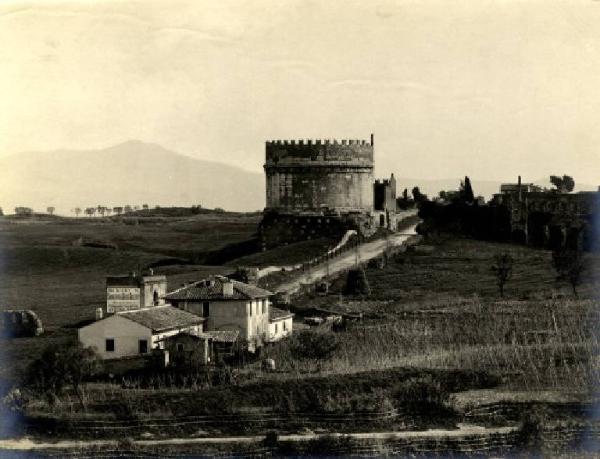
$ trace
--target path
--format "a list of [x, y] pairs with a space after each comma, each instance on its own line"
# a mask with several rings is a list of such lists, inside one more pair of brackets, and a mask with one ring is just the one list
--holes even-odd
[[[451, 430], [434, 429], [423, 431], [409, 431], [367, 432], [363, 433], [301, 434], [282, 435], [278, 437], [280, 441], [299, 442], [316, 439], [325, 435], [346, 436], [355, 439], [377, 439], [396, 440], [456, 438], [467, 437], [475, 435], [498, 435], [509, 434], [516, 431], [517, 427], [512, 426], [489, 428], [474, 425], [458, 424], [459, 429]], [[110, 446], [118, 446], [118, 440], [100, 440], [80, 441], [66, 440], [54, 442], [35, 442], [28, 438], [0, 440], [0, 450], [38, 450], [61, 449], [79, 449], [87, 447]], [[261, 442], [265, 436], [253, 436], [218, 437], [196, 438], [174, 438], [155, 440], [150, 439], [144, 440], [133, 440], [133, 444], [141, 446], [210, 444], [232, 444]]]
[[[279, 285], [275, 290], [279, 292], [290, 294], [298, 290], [301, 284], [313, 282], [318, 279], [325, 277], [328, 271], [330, 275], [346, 270], [354, 266], [356, 261], [356, 250], [350, 250], [345, 253], [329, 261], [329, 267], [326, 263], [313, 267], [290, 280]], [[360, 262], [365, 262], [382, 254], [388, 247], [402, 245], [411, 236], [416, 234], [415, 231], [417, 224], [414, 224], [401, 232], [392, 234], [385, 239], [379, 239], [369, 242], [360, 245], [358, 250]]]

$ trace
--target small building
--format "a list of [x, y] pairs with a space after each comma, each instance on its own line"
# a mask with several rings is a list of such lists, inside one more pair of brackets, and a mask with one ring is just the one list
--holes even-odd
[[182, 332], [195, 333], [203, 333], [205, 319], [194, 314], [180, 310], [169, 305], [165, 305], [118, 313], [96, 321], [78, 330], [79, 340], [84, 347], [93, 347], [102, 359], [110, 359], [148, 354], [152, 349], [164, 348], [163, 342], [166, 337], [176, 335]]
[[198, 315], [206, 320], [206, 331], [225, 331], [230, 330], [239, 331], [240, 339], [246, 342], [249, 351], [253, 352], [267, 340], [269, 331], [269, 320], [270, 298], [273, 293], [253, 285], [246, 284], [223, 276], [215, 275], [203, 280], [189, 284], [165, 295], [165, 299], [179, 309]]
[[269, 316], [269, 329], [268, 342], [276, 342], [292, 334], [293, 320], [293, 313], [271, 306]]
[[162, 341], [165, 349], [169, 351], [170, 359], [175, 365], [183, 363], [189, 365], [207, 365], [215, 362], [220, 358], [233, 355], [235, 351], [239, 336], [239, 331], [235, 330], [228, 331], [218, 331], [198, 333], [185, 332], [170, 336], [165, 337]]
[[131, 273], [127, 275], [116, 275], [108, 276], [106, 280], [106, 290], [107, 294], [106, 311], [109, 314], [139, 309], [165, 305], [164, 297], [167, 289], [167, 280], [165, 275], [155, 275], [150, 269], [150, 273], [146, 275], [139, 275], [135, 273]]

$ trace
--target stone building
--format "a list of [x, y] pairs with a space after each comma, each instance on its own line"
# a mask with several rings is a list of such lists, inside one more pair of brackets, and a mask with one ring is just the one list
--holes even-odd
[[363, 236], [372, 235], [379, 226], [395, 229], [395, 215], [396, 209], [394, 176], [382, 182], [373, 182], [374, 156], [374, 135], [369, 141], [363, 140], [283, 140], [266, 142], [266, 159], [264, 167], [266, 178], [266, 207], [259, 231], [264, 248], [297, 241], [321, 237], [338, 237], [350, 228], [356, 230]]
[[536, 246], [552, 248], [567, 247], [574, 248], [578, 247], [597, 250], [600, 246], [598, 227], [600, 215], [600, 192], [563, 193], [555, 190], [543, 191], [534, 185], [528, 184], [522, 184], [520, 178], [515, 187], [503, 185], [499, 194], [494, 195], [491, 205], [504, 206], [508, 209], [509, 216], [511, 236], [514, 241]]
[[106, 312], [110, 314], [126, 311], [157, 306], [161, 306], [165, 304], [164, 298], [167, 288], [167, 280], [165, 275], [156, 275], [151, 271], [146, 275], [139, 275], [135, 273], [131, 273], [127, 275], [116, 275], [108, 276], [106, 280], [106, 290], [107, 294], [106, 307]]
[[376, 180], [373, 186], [374, 188], [374, 217], [378, 225], [392, 230], [396, 228], [397, 223], [396, 222], [397, 202], [396, 197], [396, 181], [393, 173], [392, 172], [390, 179]]
[[253, 352], [260, 347], [267, 341], [269, 330], [270, 298], [273, 294], [268, 291], [258, 287], [216, 275], [200, 281], [192, 283], [167, 294], [165, 298], [172, 305], [206, 319], [206, 331], [224, 331], [228, 330], [239, 331], [240, 339], [246, 342], [249, 351]]

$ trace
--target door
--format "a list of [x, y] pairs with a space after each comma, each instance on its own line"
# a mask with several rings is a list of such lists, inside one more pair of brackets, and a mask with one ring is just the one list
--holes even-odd
[[148, 352], [148, 344], [147, 340], [143, 339], [145, 340], [139, 340], [139, 354], [144, 354]]

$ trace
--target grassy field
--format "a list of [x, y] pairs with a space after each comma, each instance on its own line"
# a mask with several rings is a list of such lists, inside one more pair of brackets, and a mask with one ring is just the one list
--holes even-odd
[[78, 323], [93, 318], [97, 307], [105, 305], [106, 298], [105, 281], [107, 275], [138, 271], [156, 262], [181, 263], [157, 268], [156, 272], [168, 274], [169, 288], [179, 287], [183, 282], [199, 279], [210, 273], [227, 272], [230, 268], [201, 266], [205, 256], [226, 246], [253, 238], [260, 218], [256, 215], [213, 213], [189, 216], [157, 219], [148, 217], [132, 219], [114, 218], [84, 218], [38, 217], [30, 219], [0, 218], [0, 309], [33, 309], [42, 320], [46, 333], [38, 338], [21, 338], [4, 341], [0, 355], [0, 377], [11, 378], [20, 374], [29, 361], [38, 354], [44, 346], [53, 341], [62, 341], [73, 338]]
[[[591, 390], [598, 382], [598, 334], [596, 330], [600, 312], [596, 280], [600, 272], [597, 255], [587, 255], [587, 267], [577, 298], [572, 295], [570, 286], [558, 283], [551, 262], [551, 253], [525, 247], [453, 238], [435, 246], [419, 248], [415, 251], [391, 256], [386, 268], [367, 267], [366, 273], [372, 292], [368, 298], [341, 298], [344, 276], [334, 281], [328, 297], [309, 296], [294, 304], [298, 319], [311, 314], [315, 306], [341, 312], [363, 312], [364, 320], [336, 334], [341, 344], [331, 360], [322, 366], [323, 371], [333, 373], [351, 373], [360, 369], [411, 366], [430, 368], [456, 368], [493, 372], [504, 376], [507, 387], [522, 390], [550, 388]], [[504, 298], [500, 298], [496, 278], [491, 269], [494, 254], [508, 252], [515, 258], [513, 275], [506, 285]], [[270, 349], [270, 355], [287, 367], [291, 360], [287, 342]]]
[[[65, 395], [58, 406], [48, 407], [43, 401], [29, 406], [37, 415], [55, 411], [63, 417], [77, 419], [82, 416], [124, 420], [152, 416], [167, 419], [197, 413], [264, 416], [298, 411], [346, 416], [373, 406], [380, 411], [399, 408], [393, 392], [398, 383], [435, 374], [434, 389], [448, 379], [442, 375], [457, 371], [467, 379], [476, 373], [500, 386], [492, 390], [525, 394], [542, 391], [589, 396], [600, 381], [598, 374], [598, 335], [596, 329], [599, 301], [595, 280], [600, 272], [597, 255], [587, 255], [587, 269], [577, 298], [572, 295], [569, 286], [556, 283], [550, 252], [518, 246], [461, 239], [449, 239], [390, 256], [385, 268], [366, 267], [366, 273], [372, 292], [368, 298], [341, 297], [345, 276], [334, 279], [329, 296], [305, 295], [293, 304], [297, 322], [314, 313], [313, 307], [364, 313], [364, 319], [338, 331], [312, 330], [316, 333], [334, 333], [339, 346], [327, 361], [299, 360], [292, 355], [290, 340], [268, 347], [263, 355], [276, 359], [277, 373], [262, 374], [259, 362], [236, 370], [237, 382], [233, 386], [210, 387], [200, 384], [190, 388], [172, 388], [159, 384], [158, 389], [122, 389], [117, 385], [91, 385], [85, 390], [89, 406], [82, 412], [74, 396]], [[105, 304], [105, 274], [130, 271], [169, 257], [190, 257], [190, 253], [208, 253], [228, 243], [239, 243], [252, 236], [257, 227], [254, 217], [226, 215], [224, 221], [202, 215], [165, 222], [133, 225], [90, 221], [0, 224], [3, 266], [0, 275], [0, 301], [3, 308], [31, 308], [38, 312], [48, 332], [41, 337], [4, 341], [0, 364], [3, 378], [13, 378], [50, 342], [73, 338], [77, 323], [93, 317], [95, 308]], [[330, 243], [318, 240], [245, 257], [217, 269], [224, 272], [240, 264], [268, 264], [296, 259]], [[156, 270], [169, 274], [169, 289], [214, 271], [214, 267], [173, 262]], [[505, 297], [500, 299], [492, 266], [494, 254], [510, 252], [514, 258], [514, 273], [505, 288]], [[420, 427], [456, 422], [456, 416], [418, 422]], [[94, 248], [81, 243], [81, 238], [113, 244], [118, 248]], [[487, 388], [491, 385], [472, 383], [463, 387], [448, 387], [448, 391]], [[256, 425], [249, 431], [260, 431], [265, 425]]]

